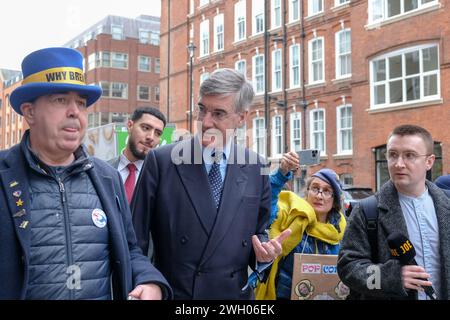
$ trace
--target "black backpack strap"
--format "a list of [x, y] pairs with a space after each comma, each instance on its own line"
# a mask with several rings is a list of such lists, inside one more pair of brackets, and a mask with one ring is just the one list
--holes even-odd
[[372, 262], [376, 263], [378, 259], [377, 231], [378, 211], [377, 206], [378, 202], [375, 196], [373, 195], [369, 197], [361, 200], [361, 208], [366, 219], [366, 224], [368, 233], [368, 237], [371, 248], [371, 252]]

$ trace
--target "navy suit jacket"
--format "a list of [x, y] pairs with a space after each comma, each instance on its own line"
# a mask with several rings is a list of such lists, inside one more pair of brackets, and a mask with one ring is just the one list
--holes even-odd
[[[140, 247], [147, 252], [149, 229], [153, 237], [155, 266], [162, 272], [173, 288], [175, 299], [252, 299], [254, 290], [249, 289], [241, 291], [247, 282], [248, 274], [248, 267], [254, 268], [256, 263], [251, 238], [255, 234], [263, 241], [267, 241], [266, 229], [268, 224], [270, 210], [270, 186], [267, 175], [260, 174], [265, 166], [256, 154], [235, 144], [229, 157], [220, 206], [217, 212], [212, 196], [205, 167], [203, 163], [201, 149], [198, 139], [194, 138], [151, 150], [147, 156], [134, 195], [132, 203], [133, 222]], [[173, 162], [172, 155], [180, 155], [183, 160], [177, 159]], [[258, 160], [250, 164], [249, 159]]]
[[[24, 227], [23, 222], [28, 221], [32, 223], [29, 208], [30, 204], [29, 185], [27, 175], [28, 166], [19, 145], [17, 145], [8, 150], [0, 152], [0, 299], [24, 299], [27, 291], [30, 251], [30, 225]], [[137, 246], [129, 209], [119, 174], [115, 169], [99, 159], [91, 158], [94, 167], [87, 171], [96, 190], [108, 219], [110, 239], [110, 249], [111, 265], [113, 273], [113, 299], [125, 299], [130, 291], [138, 284], [151, 282], [156, 283], [163, 287], [169, 298], [171, 297], [171, 289], [167, 282], [158, 270], [153, 267]], [[18, 209], [11, 186], [17, 183], [16, 187], [22, 191], [23, 206]], [[20, 208], [24, 208], [24, 215], [17, 214]]]

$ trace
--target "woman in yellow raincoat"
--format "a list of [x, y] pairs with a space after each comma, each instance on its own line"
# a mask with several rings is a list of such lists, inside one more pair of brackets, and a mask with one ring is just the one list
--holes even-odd
[[[343, 236], [346, 225], [345, 218], [341, 211], [342, 205], [342, 189], [337, 175], [333, 170], [325, 168], [313, 174], [306, 184], [306, 193], [304, 199], [289, 191], [280, 191], [278, 201], [278, 211], [269, 231], [270, 238], [273, 238], [288, 228], [293, 232], [283, 243], [281, 256], [274, 260], [267, 280], [258, 284], [255, 290], [255, 296], [257, 300], [284, 299], [290, 299], [291, 293], [294, 253], [315, 254], [338, 254], [339, 244]], [[273, 198], [279, 195], [272, 193]], [[279, 185], [278, 191], [282, 189]]]

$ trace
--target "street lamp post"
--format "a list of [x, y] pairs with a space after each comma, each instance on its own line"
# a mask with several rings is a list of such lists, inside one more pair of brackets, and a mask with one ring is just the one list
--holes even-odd
[[193, 62], [194, 52], [196, 48], [196, 47], [192, 41], [188, 44], [187, 48], [189, 55], [189, 82], [190, 80], [189, 87], [189, 131], [192, 135], [192, 130], [193, 130], [192, 126], [193, 118]]

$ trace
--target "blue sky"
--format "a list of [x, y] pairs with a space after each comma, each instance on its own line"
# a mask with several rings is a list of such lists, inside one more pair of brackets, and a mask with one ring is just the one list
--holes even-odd
[[18, 70], [24, 56], [35, 50], [46, 47], [63, 45], [77, 35], [109, 14], [117, 15], [134, 18], [141, 14], [160, 16], [161, 0], [42, 0], [35, 1], [25, 0], [13, 0], [4, 2], [1, 9], [2, 15], [0, 21], [1, 39], [2, 47], [0, 51], [0, 68]]

